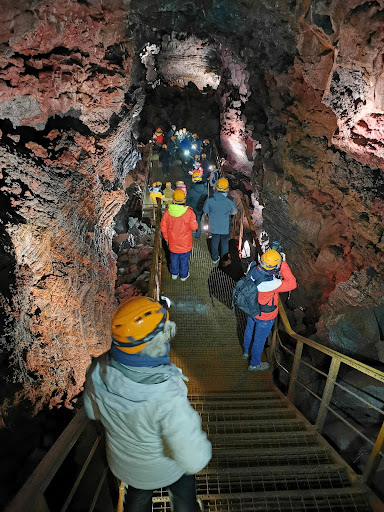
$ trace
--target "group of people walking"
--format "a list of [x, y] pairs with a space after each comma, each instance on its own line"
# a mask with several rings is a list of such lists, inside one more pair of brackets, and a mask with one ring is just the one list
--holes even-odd
[[[153, 491], [161, 487], [168, 487], [172, 512], [203, 512], [203, 504], [196, 498], [195, 475], [208, 464], [212, 456], [212, 446], [201, 426], [200, 416], [190, 405], [182, 371], [169, 361], [170, 341], [175, 336], [176, 328], [165, 305], [148, 297], [134, 297], [121, 304], [114, 313], [112, 321], [112, 345], [109, 351], [93, 361], [87, 372], [84, 397], [84, 405], [89, 418], [102, 421], [106, 432], [106, 446], [108, 463], [113, 474], [127, 485], [124, 512], [151, 512]], [[209, 214], [209, 229], [212, 234], [212, 259], [215, 264], [219, 261], [219, 244], [222, 257], [228, 250], [230, 216], [237, 212], [235, 203], [228, 197], [229, 183], [224, 177], [217, 180], [214, 194], [210, 197], [199, 173], [192, 175], [192, 185], [187, 194], [182, 188], [176, 188], [161, 221], [161, 230], [171, 252], [170, 269], [173, 279], [187, 280], [189, 276], [189, 258], [193, 243], [192, 232], [198, 238], [201, 213]], [[244, 336], [243, 358], [250, 361], [248, 371], [266, 371], [268, 364], [260, 360], [267, 336], [278, 313], [278, 293], [296, 288], [296, 281], [282, 253], [272, 249], [263, 254], [259, 262], [250, 265], [248, 272], [257, 287], [260, 314], [249, 317]]]

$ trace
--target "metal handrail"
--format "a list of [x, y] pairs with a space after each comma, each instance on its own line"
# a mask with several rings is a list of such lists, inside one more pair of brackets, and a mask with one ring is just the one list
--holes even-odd
[[[302, 360], [303, 347], [308, 346], [330, 357], [331, 361], [329, 372], [326, 374], [312, 367], [313, 371], [317, 371], [326, 377], [326, 382], [322, 397], [319, 397], [307, 388], [310, 393], [320, 400], [320, 405], [315, 424], [318, 432], [322, 433], [328, 412], [338, 416], [362, 437], [367, 440], [367, 437], [331, 408], [331, 402], [335, 386], [341, 386], [336, 382], [341, 363], [375, 379], [379, 382], [384, 383], [384, 372], [381, 371], [314, 341], [304, 337], [294, 332], [290, 324], [282, 302], [279, 297], [279, 317], [284, 330], [292, 339], [296, 340], [296, 346], [295, 353], [290, 352], [286, 347], [283, 348], [293, 355], [293, 362], [291, 371], [284, 369], [291, 376], [287, 394], [288, 398], [293, 404], [295, 384], [305, 385], [298, 381], [298, 375], [300, 364], [306, 364], [308, 368], [312, 366]], [[380, 457], [384, 457], [384, 420], [375, 442], [370, 442], [373, 447], [361, 477], [365, 483], [371, 483], [380, 462]], [[258, 254], [262, 255], [262, 250], [244, 198], [242, 197], [243, 208], [255, 241]], [[279, 364], [276, 355], [276, 345], [278, 334], [278, 319], [276, 319], [272, 337], [270, 362]], [[364, 402], [365, 401], [349, 390], [349, 394]], [[272, 356], [276, 358], [272, 362]]]

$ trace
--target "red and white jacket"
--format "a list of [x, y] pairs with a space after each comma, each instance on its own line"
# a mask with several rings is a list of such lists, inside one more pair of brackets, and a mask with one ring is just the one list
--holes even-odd
[[270, 320], [275, 318], [278, 314], [278, 307], [279, 293], [291, 291], [296, 288], [297, 285], [296, 280], [291, 270], [286, 261], [283, 261], [281, 265], [280, 272], [283, 279], [279, 279], [274, 276], [273, 280], [261, 282], [258, 286], [258, 300], [261, 305], [267, 305], [271, 306], [275, 304], [276, 308], [273, 312], [268, 313], [262, 312], [255, 318], [263, 320]]

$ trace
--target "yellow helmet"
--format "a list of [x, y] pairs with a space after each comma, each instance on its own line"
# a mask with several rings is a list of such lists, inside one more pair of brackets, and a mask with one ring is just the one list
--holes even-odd
[[167, 187], [172, 185], [171, 182], [166, 182], [166, 185]]
[[228, 192], [229, 188], [229, 183], [227, 179], [225, 178], [220, 178], [217, 183], [216, 186], [216, 190], [220, 192]]
[[161, 187], [162, 185], [163, 184], [159, 181], [155, 182], [153, 182], [152, 187]]
[[260, 260], [260, 266], [266, 270], [269, 271], [269, 270], [273, 270], [280, 266], [282, 259], [281, 255], [276, 250], [272, 249], [267, 251], [262, 255], [262, 256]]
[[176, 181], [176, 186], [180, 186], [184, 185], [184, 181], [179, 180], [181, 181]]
[[140, 352], [145, 346], [150, 341], [160, 332], [162, 331], [169, 318], [168, 310], [152, 298], [142, 296], [140, 297], [134, 297], [121, 304], [114, 313], [112, 320], [112, 327], [113, 345], [120, 351], [130, 354], [134, 354]]
[[164, 144], [163, 143], [162, 148], [167, 148], [167, 146], [168, 145]]
[[201, 175], [199, 171], [194, 171], [192, 174], [192, 181], [195, 182], [202, 181], [202, 179]]
[[173, 202], [176, 204], [184, 204], [186, 199], [184, 191], [181, 189], [176, 189], [173, 194]]

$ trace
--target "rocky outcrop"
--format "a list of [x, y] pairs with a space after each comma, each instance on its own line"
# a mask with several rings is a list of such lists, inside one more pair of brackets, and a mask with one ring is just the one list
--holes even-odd
[[[113, 221], [125, 200], [124, 179], [139, 157], [132, 136], [135, 117], [142, 107], [140, 95], [127, 95], [132, 62], [130, 43], [126, 40], [124, 20], [128, 7], [121, 1], [81, 2], [58, 0], [54, 2], [14, 2], [1, 11], [1, 46], [0, 69], [1, 90], [0, 111], [2, 139], [0, 157], [2, 194], [8, 204], [1, 217], [6, 242], [2, 263], [14, 276], [13, 283], [2, 281], [2, 298], [6, 326], [3, 339], [3, 351], [9, 358], [2, 360], [1, 376], [20, 383], [16, 399], [29, 398], [37, 411], [43, 404], [70, 406], [72, 398], [80, 392], [90, 358], [104, 352], [109, 346], [109, 327], [114, 297], [116, 262], [112, 249]], [[11, 406], [12, 398], [8, 396], [5, 407]], [[5, 369], [9, 359], [10, 369]]]

